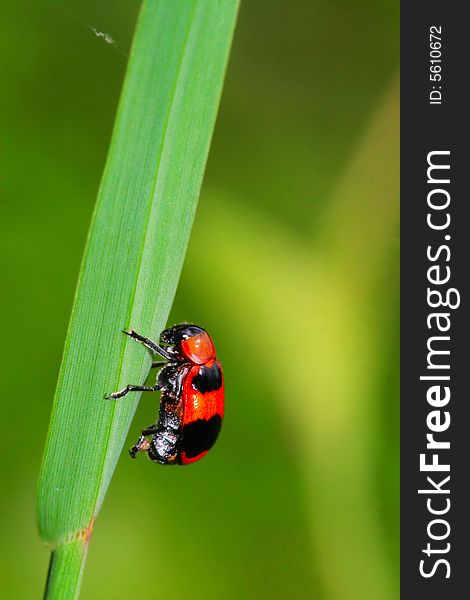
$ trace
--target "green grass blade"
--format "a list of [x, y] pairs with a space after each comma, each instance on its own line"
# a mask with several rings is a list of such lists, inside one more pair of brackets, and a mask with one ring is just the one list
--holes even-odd
[[[181, 1], [149, 0], [143, 4], [135, 36], [111, 144], [83, 261], [54, 402], [39, 484], [38, 501], [39, 528], [42, 538], [54, 548], [83, 541], [85, 547], [120, 453], [138, 401], [137, 395], [114, 402], [103, 400], [104, 395], [129, 383], [143, 382], [149, 370], [150, 356], [137, 344], [123, 335], [120, 330], [129, 326], [155, 337], [163, 329], [172, 303], [190, 233], [219, 100], [238, 4], [237, 0], [187, 0]], [[58, 559], [49, 573], [58, 573]]]
[[69, 599], [78, 597], [78, 593], [85, 563], [88, 545], [88, 540], [84, 539], [78, 539], [59, 545], [52, 553], [45, 594], [45, 599]]

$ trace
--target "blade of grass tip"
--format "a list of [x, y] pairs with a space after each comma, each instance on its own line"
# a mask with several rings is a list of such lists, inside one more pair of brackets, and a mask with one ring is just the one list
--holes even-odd
[[189, 238], [212, 133], [238, 7], [238, 0], [187, 0], [183, 2], [148, 0], [142, 6], [130, 57], [112, 140], [82, 265], [54, 401], [39, 483], [38, 498], [38, 519], [41, 538], [54, 549], [46, 594], [48, 598], [77, 598], [83, 564], [94, 521], [98, 513], [124, 442], [139, 396], [117, 402], [104, 400], [104, 395], [131, 382], [143, 382], [150, 367], [150, 355], [120, 332], [125, 327], [132, 327], [156, 338], [165, 325], [175, 292]]

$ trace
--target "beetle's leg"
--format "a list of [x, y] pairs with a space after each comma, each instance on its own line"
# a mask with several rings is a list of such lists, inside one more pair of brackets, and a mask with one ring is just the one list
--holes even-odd
[[160, 384], [157, 383], [155, 386], [149, 386], [127, 385], [126, 387], [119, 391], [106, 396], [104, 397], [107, 399], [116, 399], [121, 398], [125, 396], [130, 392], [142, 392], [147, 391], [149, 392], [158, 391], [161, 389]]
[[157, 362], [153, 362], [151, 366], [152, 370], [154, 368], [164, 367], [163, 366], [167, 365], [167, 362], [165, 361], [155, 361]]
[[147, 429], [142, 430], [141, 435], [144, 436], [155, 434], [159, 429], [159, 425], [156, 423], [155, 423], [146, 428]]
[[128, 331], [124, 329], [123, 333], [140, 342], [145, 346], [153, 352], [158, 354], [164, 358], [170, 360], [174, 357], [165, 349], [154, 342], [148, 338], [139, 334], [132, 329]]
[[150, 442], [146, 438], [146, 436], [154, 434], [158, 431], [158, 424], [154, 423], [142, 431], [138, 441], [129, 451], [130, 455], [134, 458], [138, 452], [148, 452], [150, 446]]
[[175, 388], [174, 395], [177, 400], [180, 397], [182, 393], [183, 383], [184, 378], [187, 374], [186, 370], [181, 370], [177, 375], [175, 383], [176, 383]]
[[[177, 440], [177, 434], [173, 430], [162, 427], [160, 423], [155, 423], [143, 430], [138, 442], [128, 451], [133, 459], [138, 452], [146, 452], [152, 461], [162, 464], [176, 464], [177, 456], [176, 446]], [[152, 441], [145, 438], [152, 434]], [[157, 443], [156, 440], [157, 435], [159, 439]]]
[[139, 452], [147, 452], [150, 446], [150, 442], [143, 436], [145, 435], [141, 435], [139, 438], [138, 442], [129, 450], [129, 453], [133, 459], [136, 455]]

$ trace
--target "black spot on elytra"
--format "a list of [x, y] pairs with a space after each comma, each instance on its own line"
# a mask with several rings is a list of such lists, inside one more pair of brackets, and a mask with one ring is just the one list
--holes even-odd
[[188, 458], [192, 458], [197, 456], [203, 452], [209, 450], [215, 442], [221, 430], [222, 420], [220, 415], [216, 414], [207, 420], [199, 419], [184, 426], [182, 434], [182, 449]]
[[192, 387], [203, 394], [207, 392], [214, 391], [220, 389], [222, 385], [222, 372], [220, 367], [216, 361], [210, 367], [204, 366], [200, 367], [199, 372], [192, 380]]

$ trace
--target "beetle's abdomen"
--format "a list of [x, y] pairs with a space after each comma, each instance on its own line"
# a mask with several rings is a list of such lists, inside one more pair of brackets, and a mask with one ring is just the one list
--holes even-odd
[[158, 422], [152, 433], [152, 439], [148, 453], [149, 457], [155, 462], [162, 464], [176, 464], [178, 461], [178, 450], [181, 438], [182, 422], [182, 403], [173, 401], [172, 397], [165, 389], [161, 396]]

